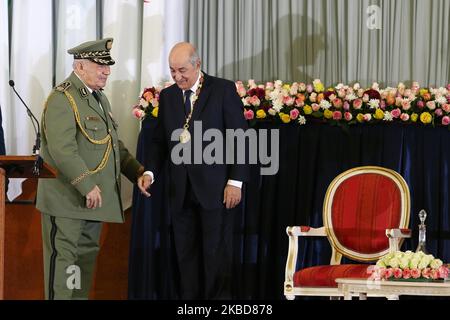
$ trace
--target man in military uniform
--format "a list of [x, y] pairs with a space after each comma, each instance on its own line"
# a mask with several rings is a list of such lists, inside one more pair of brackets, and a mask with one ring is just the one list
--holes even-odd
[[143, 166], [131, 155], [118, 138], [117, 125], [112, 115], [110, 103], [102, 91], [110, 72], [110, 66], [115, 63], [110, 54], [113, 38], [87, 42], [67, 51], [74, 56], [73, 71], [69, 77], [52, 91], [47, 100], [42, 117], [42, 140], [41, 157], [49, 164], [58, 170], [58, 177], [54, 179], [41, 179], [38, 184], [37, 207], [42, 213], [42, 227], [44, 258], [45, 288], [46, 299], [88, 299], [99, 245], [102, 222], [124, 222], [123, 207], [120, 195], [120, 174], [123, 173], [131, 182], [137, 182], [140, 189], [144, 192], [148, 186], [148, 179], [144, 179]]

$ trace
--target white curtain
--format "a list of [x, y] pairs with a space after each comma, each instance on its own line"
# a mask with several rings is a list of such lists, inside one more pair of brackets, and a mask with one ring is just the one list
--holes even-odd
[[[138, 36], [141, 32], [141, 23], [142, 1], [138, 0], [104, 0], [103, 23], [103, 36], [114, 38], [111, 54], [117, 63], [111, 67], [111, 72], [105, 92], [111, 103], [113, 115], [120, 125], [119, 130], [119, 136], [131, 153], [135, 154], [137, 141], [137, 134], [129, 135], [130, 132], [136, 133], [139, 129], [139, 122], [131, 117], [131, 107], [135, 104], [138, 99], [140, 83], [141, 38]], [[125, 207], [131, 206], [131, 197], [132, 185], [126, 178], [122, 177], [122, 193]]]
[[56, 51], [56, 68], [55, 72], [56, 84], [60, 83], [69, 75], [72, 70], [73, 57], [67, 53], [67, 49], [74, 47], [83, 42], [92, 40], [96, 38], [96, 0], [59, 0], [57, 8], [57, 25], [56, 32], [57, 36]]
[[0, 104], [2, 112], [3, 118], [3, 125], [5, 137], [5, 144], [6, 150], [10, 150], [11, 146], [11, 141], [8, 137], [11, 131], [10, 127], [10, 123], [5, 116], [10, 113], [10, 96], [9, 94], [10, 92], [8, 84], [9, 78], [9, 45], [8, 36], [9, 32], [8, 27], [8, 0], [0, 0]]
[[[52, 0], [22, 0], [13, 2], [10, 76], [15, 82], [17, 90], [39, 121], [45, 100], [52, 85]], [[19, 99], [11, 94], [9, 109], [5, 114], [5, 123], [7, 123], [7, 138], [8, 154], [28, 155], [32, 153], [36, 135], [25, 108]], [[20, 193], [21, 180], [11, 181], [7, 197], [13, 198]]]

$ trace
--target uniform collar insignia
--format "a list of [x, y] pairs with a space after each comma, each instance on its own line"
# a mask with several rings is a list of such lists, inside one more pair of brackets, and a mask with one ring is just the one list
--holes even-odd
[[88, 89], [87, 91], [86, 87], [82, 87], [79, 89], [80, 95], [84, 98], [86, 98], [89, 94]]

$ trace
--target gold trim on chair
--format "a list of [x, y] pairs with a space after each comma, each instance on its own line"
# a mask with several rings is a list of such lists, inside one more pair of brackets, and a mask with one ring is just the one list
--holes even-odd
[[337, 238], [334, 232], [331, 219], [332, 217], [331, 212], [332, 200], [336, 191], [340, 184], [352, 176], [370, 173], [383, 175], [395, 182], [400, 191], [401, 201], [401, 215], [399, 228], [408, 228], [409, 223], [410, 197], [409, 189], [405, 181], [402, 176], [393, 170], [376, 166], [365, 166], [351, 169], [344, 172], [337, 176], [330, 184], [327, 190], [325, 197], [323, 209], [323, 221], [331, 246], [332, 244], [333, 249], [344, 256], [351, 258], [355, 260], [364, 262], [377, 260], [389, 252], [389, 248], [377, 253], [369, 254], [364, 254], [356, 252], [342, 245]]

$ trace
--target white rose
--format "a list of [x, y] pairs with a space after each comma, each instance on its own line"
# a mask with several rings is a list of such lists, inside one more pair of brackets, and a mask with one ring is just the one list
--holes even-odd
[[442, 260], [438, 259], [433, 259], [430, 264], [430, 267], [433, 269], [439, 269], [443, 264]]

